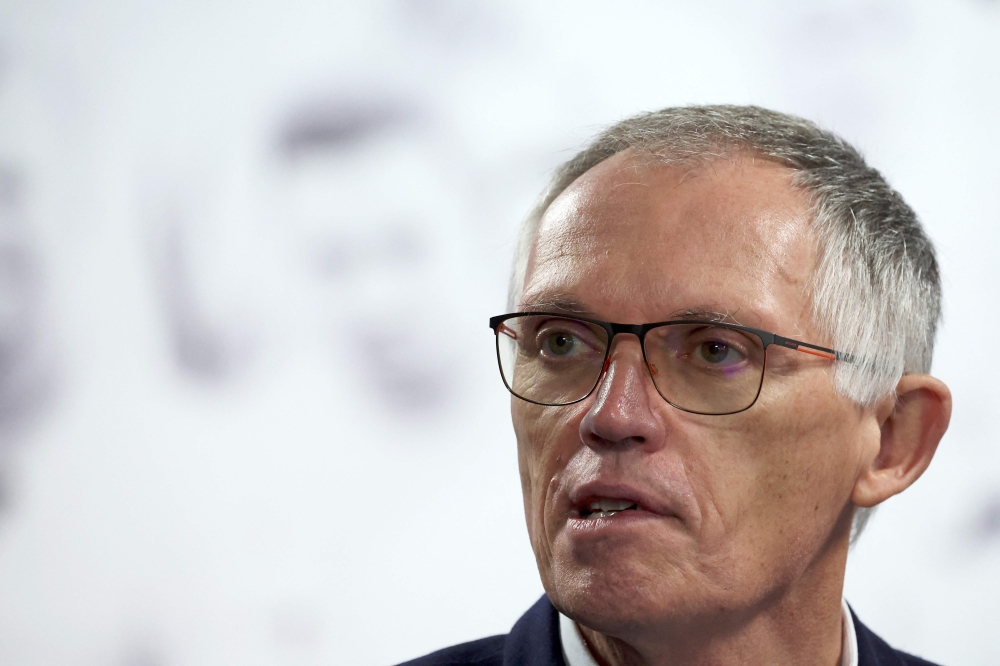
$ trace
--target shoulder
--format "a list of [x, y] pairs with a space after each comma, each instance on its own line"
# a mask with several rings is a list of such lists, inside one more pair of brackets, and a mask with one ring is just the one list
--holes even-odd
[[900, 651], [896, 651], [898, 656], [901, 658], [906, 666], [938, 666], [938, 665], [918, 657]]
[[861, 622], [852, 609], [851, 613], [854, 624], [858, 642], [859, 666], [938, 666], [937, 664], [893, 648]]
[[399, 665], [400, 666], [502, 666], [505, 636], [498, 635], [449, 647]]
[[544, 594], [514, 625], [509, 634], [489, 637], [447, 648], [405, 663], [399, 666], [565, 666], [559, 632], [558, 613]]

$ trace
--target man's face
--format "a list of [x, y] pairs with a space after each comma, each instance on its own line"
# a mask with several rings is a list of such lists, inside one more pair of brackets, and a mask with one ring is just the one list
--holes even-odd
[[[762, 393], [746, 412], [724, 416], [688, 414], [667, 404], [652, 385], [636, 336], [617, 336], [605, 377], [587, 400], [568, 406], [548, 408], [512, 398], [527, 525], [546, 592], [558, 608], [593, 629], [622, 638], [671, 621], [735, 621], [787, 593], [832, 583], [839, 595], [851, 515], [850, 495], [861, 466], [862, 443], [880, 435], [874, 418], [834, 392], [832, 362], [787, 349], [769, 348]], [[818, 344], [831, 344], [812, 321], [808, 286], [817, 256], [807, 197], [792, 187], [790, 170], [749, 156], [724, 160], [700, 168], [647, 165], [626, 152], [607, 160], [581, 177], [554, 202], [543, 218], [529, 264], [521, 306], [548, 310], [565, 305], [604, 320], [626, 323], [657, 322], [691, 312], [717, 313], [732, 321]], [[640, 508], [597, 520], [579, 511], [598, 498], [636, 500]]]

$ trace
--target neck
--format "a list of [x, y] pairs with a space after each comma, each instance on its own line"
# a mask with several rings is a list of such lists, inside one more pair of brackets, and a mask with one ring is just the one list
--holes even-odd
[[748, 608], [666, 626], [621, 637], [609, 636], [579, 625], [590, 651], [601, 666], [789, 666], [806, 663], [824, 666], [836, 666], [840, 663], [843, 641], [843, 615], [841, 603], [848, 545], [847, 540], [837, 540], [787, 589], [777, 592]]

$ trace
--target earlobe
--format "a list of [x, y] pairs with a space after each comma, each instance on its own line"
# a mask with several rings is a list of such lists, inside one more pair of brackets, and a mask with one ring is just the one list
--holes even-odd
[[942, 381], [928, 375], [904, 375], [897, 386], [896, 398], [890, 409], [879, 412], [877, 417], [880, 421], [880, 444], [878, 453], [862, 470], [855, 484], [851, 499], [858, 507], [871, 507], [906, 489], [926, 470], [949, 423], [952, 405], [950, 391]]

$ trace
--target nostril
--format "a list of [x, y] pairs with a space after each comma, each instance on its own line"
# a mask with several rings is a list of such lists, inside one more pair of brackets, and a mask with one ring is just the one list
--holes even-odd
[[646, 437], [640, 436], [627, 437], [619, 440], [605, 438], [600, 435], [592, 432], [587, 439], [590, 445], [601, 448], [616, 449], [628, 448], [634, 446], [643, 446], [646, 441]]

